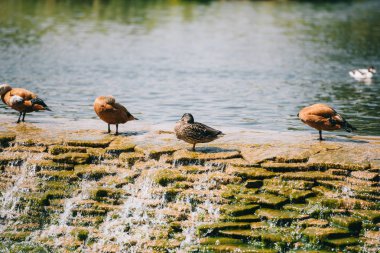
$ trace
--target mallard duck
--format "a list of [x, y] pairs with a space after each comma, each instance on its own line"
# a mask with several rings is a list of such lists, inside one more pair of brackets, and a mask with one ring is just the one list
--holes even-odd
[[323, 140], [322, 137], [322, 130], [329, 131], [338, 130], [342, 128], [348, 132], [352, 132], [352, 131], [357, 129], [350, 124], [339, 114], [335, 110], [329, 106], [324, 104], [315, 104], [301, 109], [297, 115], [302, 122], [319, 131], [319, 140]]
[[118, 135], [118, 125], [123, 124], [129, 121], [138, 120], [130, 113], [128, 111], [124, 106], [116, 102], [115, 98], [111, 96], [101, 96], [95, 99], [94, 106], [94, 110], [101, 120], [108, 123], [108, 133], [111, 133], [110, 125], [115, 123], [116, 127], [116, 135]]
[[22, 120], [24, 123], [26, 113], [37, 111], [46, 110], [51, 111], [47, 105], [45, 104], [43, 100], [39, 98], [36, 94], [25, 89], [19, 88], [13, 88], [7, 84], [2, 84], [0, 87], [0, 95], [3, 102], [10, 107], [15, 110], [19, 112], [19, 117], [17, 123], [20, 123], [22, 116]]
[[182, 116], [181, 120], [176, 123], [174, 130], [177, 138], [193, 145], [192, 151], [195, 151], [195, 147], [197, 143], [207, 143], [212, 141], [224, 135], [221, 131], [212, 128], [208, 126], [201, 123], [195, 122], [193, 117], [190, 113], [186, 113]]
[[376, 72], [376, 69], [372, 66], [371, 66], [366, 69], [358, 69], [350, 71], [349, 74], [352, 77], [357, 80], [360, 80], [371, 79]]

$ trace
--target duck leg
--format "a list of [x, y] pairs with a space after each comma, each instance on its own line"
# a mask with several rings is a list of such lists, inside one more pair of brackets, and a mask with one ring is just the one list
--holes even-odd
[[118, 124], [116, 124], [116, 131], [115, 135], [118, 135]]
[[23, 112], [22, 122], [26, 122], [25, 121], [26, 112]]
[[16, 123], [20, 123], [21, 118], [22, 114], [22, 112], [20, 112], [18, 120]]
[[319, 140], [322, 141], [323, 140], [322, 135], [322, 130], [319, 130]]
[[110, 133], [111, 132], [110, 125], [109, 123], [108, 125], [108, 133]]
[[195, 151], [195, 146], [196, 144], [194, 142], [192, 149], [192, 151]]

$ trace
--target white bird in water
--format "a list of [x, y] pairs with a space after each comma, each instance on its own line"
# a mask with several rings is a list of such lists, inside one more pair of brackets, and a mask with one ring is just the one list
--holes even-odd
[[372, 66], [371, 66], [366, 69], [359, 69], [353, 70], [349, 72], [349, 75], [355, 79], [360, 81], [364, 80], [368, 80], [371, 79], [376, 72], [376, 69]]

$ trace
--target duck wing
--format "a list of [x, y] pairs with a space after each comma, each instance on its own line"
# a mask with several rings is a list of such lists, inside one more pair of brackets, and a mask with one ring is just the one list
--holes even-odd
[[186, 133], [186, 135], [192, 139], [196, 140], [200, 142], [213, 140], [217, 138], [224, 133], [218, 130], [201, 123], [195, 122], [196, 123], [188, 124], [184, 130]]
[[27, 101], [27, 100], [31, 100], [37, 98], [37, 95], [34, 93], [25, 89], [21, 88], [13, 88], [10, 92], [10, 96], [18, 96], [22, 98]]
[[113, 108], [119, 112], [121, 117], [126, 121], [135, 119], [133, 115], [130, 113], [129, 112], [124, 106], [118, 103], [114, 103], [113, 106]]
[[337, 125], [344, 129], [348, 132], [352, 132], [352, 130], [357, 130], [355, 127], [348, 123], [346, 119], [341, 115], [335, 111], [332, 107], [323, 104], [319, 104], [319, 105], [313, 113], [314, 115], [322, 117], [326, 119], [328, 119], [329, 123], [333, 126]]

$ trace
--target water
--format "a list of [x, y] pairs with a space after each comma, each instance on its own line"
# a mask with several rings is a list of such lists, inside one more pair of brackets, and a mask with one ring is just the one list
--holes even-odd
[[[152, 124], [172, 124], [185, 112], [192, 112], [197, 120], [218, 127], [282, 131], [313, 131], [302, 124], [296, 117], [298, 110], [303, 106], [319, 102], [328, 103], [344, 114], [359, 130], [359, 134], [370, 135], [379, 135], [380, 103], [378, 97], [380, 90], [379, 76], [370, 85], [352, 80], [347, 73], [350, 69], [372, 65], [380, 69], [380, 2], [376, 0], [352, 1], [253, 2], [249, 1], [124, 1], [120, 0], [100, 1], [41, 1], [0, 0], [0, 82], [7, 82], [16, 87], [24, 87], [38, 93], [52, 109], [53, 113], [40, 113], [34, 116], [34, 120], [50, 118], [72, 120], [84, 120], [96, 118], [92, 106], [95, 97], [104, 94], [112, 94], [139, 118]], [[1, 113], [6, 114], [16, 113], [1, 104]]]

